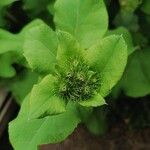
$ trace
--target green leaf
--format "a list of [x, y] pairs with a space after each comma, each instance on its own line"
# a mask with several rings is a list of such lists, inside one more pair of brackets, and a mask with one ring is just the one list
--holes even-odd
[[30, 71], [30, 70], [26, 70], [24, 71], [19, 74], [18, 75], [17, 77], [12, 80], [11, 81], [10, 85], [10, 89], [12, 93], [15, 98], [15, 100], [19, 103], [17, 104], [21, 104], [26, 95], [30, 92], [34, 84], [37, 83], [38, 79], [38, 75], [35, 73]]
[[106, 6], [110, 6], [111, 2], [111, 0], [104, 0], [104, 1], [106, 5]]
[[30, 23], [24, 30], [24, 31], [26, 34], [25, 38], [27, 39], [25, 40], [36, 40], [42, 43], [55, 54], [56, 54], [56, 49], [58, 44], [58, 40], [56, 35], [54, 31], [46, 24], [43, 21], [39, 20], [34, 20], [36, 21], [32, 22], [32, 24]]
[[5, 54], [3, 53], [9, 52], [13, 53], [14, 57], [16, 63], [19, 63], [24, 65], [25, 60], [22, 54], [23, 50], [23, 48], [24, 38], [26, 33], [30, 28], [38, 26], [44, 22], [38, 19], [37, 19], [33, 21], [32, 22], [25, 26], [19, 34], [13, 34], [5, 30], [1, 29], [0, 30], [0, 54]]
[[17, 0], [0, 0], [0, 7], [6, 6], [16, 1]]
[[94, 109], [90, 116], [89, 117], [89, 118], [85, 123], [86, 126], [91, 133], [97, 135], [104, 135], [108, 129], [107, 114], [107, 109], [106, 111], [105, 107], [99, 107], [95, 109]]
[[54, 71], [54, 67], [56, 59], [56, 50], [58, 42], [57, 37], [53, 31], [47, 25], [43, 23], [43, 24], [32, 28], [28, 30], [28, 31], [26, 34], [24, 48], [24, 55], [26, 58], [31, 68], [36, 71], [42, 73], [49, 73]]
[[53, 16], [55, 12], [54, 6], [55, 0], [51, 0], [47, 7], [48, 10]]
[[84, 48], [87, 48], [92, 45], [97, 41], [101, 39], [107, 30], [108, 24], [108, 18], [107, 13], [103, 0], [57, 0], [55, 4], [55, 17], [54, 19], [56, 26], [57, 29], [66, 31], [72, 34], [81, 44]]
[[30, 23], [25, 26], [19, 34], [13, 34], [5, 30], [1, 29], [0, 30], [0, 54], [2, 54], [8, 52], [14, 52], [12, 53], [16, 54], [17, 58], [16, 58], [17, 60], [20, 56], [21, 60], [23, 56], [22, 55], [23, 44], [25, 35], [28, 30], [32, 28], [40, 25], [44, 22], [39, 19], [35, 19], [37, 20], [34, 20]]
[[109, 36], [105, 38], [87, 50], [85, 56], [90, 67], [91, 66], [96, 71], [100, 73], [100, 83], [101, 81], [100, 93], [103, 97], [107, 95], [115, 84], [119, 81], [122, 75], [126, 65], [127, 61], [127, 47], [125, 42], [122, 36], [117, 36], [113, 35], [115, 36]]
[[32, 118], [37, 118], [42, 117], [48, 115], [52, 115], [61, 113], [65, 111], [65, 107], [66, 105], [64, 100], [57, 96], [54, 90], [55, 90], [55, 88], [56, 78], [51, 75], [47, 75], [40, 83], [34, 86], [31, 92], [30, 101], [30, 112], [29, 116], [32, 120]]
[[10, 140], [15, 150], [37, 150], [38, 145], [42, 144], [51, 143], [57, 143], [66, 139], [74, 130], [80, 122], [80, 118], [79, 118], [77, 110], [74, 104], [69, 104], [68, 103], [66, 112], [62, 114], [51, 116], [40, 119], [29, 120], [28, 117], [28, 110], [30, 101], [27, 99], [25, 99], [22, 105], [22, 107], [18, 117], [13, 121], [9, 124], [9, 132]]
[[143, 2], [141, 8], [142, 11], [147, 14], [150, 15], [150, 1], [148, 0], [143, 0]]
[[114, 20], [114, 24], [117, 26], [122, 26], [126, 27], [129, 31], [136, 32], [139, 30], [138, 17], [137, 15], [131, 12], [123, 10], [120, 10], [117, 14]]
[[[34, 19], [34, 20], [30, 22], [26, 25], [25, 25], [19, 34], [21, 34], [21, 35], [23, 38], [24, 40], [24, 37], [28, 31], [34, 27], [38, 27], [44, 24], [45, 24], [43, 20], [39, 19]], [[33, 37], [31, 36], [30, 36], [31, 38]]]
[[0, 30], [0, 54], [7, 53], [5, 52], [13, 51], [17, 53], [21, 53], [19, 51], [21, 50], [22, 42], [20, 40], [19, 36], [11, 33], [5, 30], [1, 29]]
[[4, 17], [6, 12], [6, 8], [2, 7], [0, 7], [0, 27], [6, 27], [7, 25], [6, 21]]
[[47, 74], [54, 71], [54, 65], [56, 60], [55, 55], [51, 52], [50, 51], [46, 46], [38, 41], [34, 40], [30, 41], [26, 41], [24, 45], [24, 55], [27, 60], [27, 61], [29, 64], [29, 65], [33, 70], [38, 72], [41, 73]]
[[147, 47], [148, 43], [148, 38], [145, 36], [146, 35], [141, 32], [134, 32], [136, 33], [132, 33], [132, 35], [135, 45], [137, 45], [139, 48], [140, 50], [140, 47]]
[[90, 116], [93, 111], [93, 107], [85, 107], [81, 105], [78, 105], [78, 109], [79, 115], [81, 119], [82, 123], [84, 123], [88, 120]]
[[142, 2], [142, 0], [119, 0], [120, 6], [121, 4], [121, 9], [123, 9], [128, 12], [134, 12]]
[[80, 47], [79, 43], [78, 43], [72, 35], [66, 32], [61, 31], [57, 32], [57, 33], [59, 41], [59, 43], [57, 53], [57, 60], [60, 67], [61, 65], [62, 69], [66, 69], [69, 66], [68, 63], [65, 62], [68, 62], [70, 61], [70, 58], [78, 57], [81, 56], [83, 51], [82, 50]]
[[107, 103], [105, 102], [104, 98], [99, 94], [95, 94], [95, 96], [88, 100], [83, 101], [79, 102], [80, 105], [88, 107], [94, 107], [101, 106]]
[[16, 72], [14, 68], [12, 66], [13, 61], [12, 58], [11, 54], [6, 53], [2, 55], [0, 55], [0, 77], [9, 78], [15, 76]]
[[23, 5], [24, 10], [26, 10], [29, 14], [29, 15], [33, 17], [37, 15], [41, 12], [45, 10], [47, 5], [48, 5], [51, 0], [23, 0], [24, 7]]
[[142, 97], [146, 95], [150, 94], [150, 68], [149, 70], [150, 64], [150, 48], [146, 48], [148, 49], [145, 49], [137, 51], [134, 53], [129, 57], [129, 61], [121, 83], [124, 91], [127, 96], [136, 97]]
[[132, 37], [129, 31], [124, 27], [118, 27], [118, 28], [113, 30], [109, 30], [106, 34], [106, 36], [113, 35], [122, 35], [122, 36], [124, 39], [127, 45], [128, 53], [128, 55], [132, 54], [135, 50], [132, 39]]

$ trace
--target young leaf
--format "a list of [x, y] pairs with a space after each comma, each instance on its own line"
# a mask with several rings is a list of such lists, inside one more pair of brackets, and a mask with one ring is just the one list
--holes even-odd
[[54, 20], [56, 25], [56, 28], [62, 30], [66, 31], [72, 34], [81, 44], [84, 48], [87, 48], [96, 42], [96, 41], [101, 39], [107, 30], [108, 22], [108, 18], [107, 13], [103, 0], [57, 0], [55, 4], [55, 16]]
[[[44, 21], [40, 19], [34, 19], [34, 20], [30, 22], [26, 25], [25, 25], [19, 34], [23, 37], [23, 40], [25, 36], [28, 31], [33, 28], [36, 27], [40, 26], [44, 24]], [[31, 35], [30, 37], [32, 37]]]
[[122, 35], [122, 36], [124, 39], [127, 45], [128, 53], [128, 55], [132, 54], [135, 50], [132, 39], [130, 32], [124, 27], [118, 27], [118, 28], [113, 30], [109, 30], [106, 34], [106, 36], [111, 35]]
[[[42, 73], [48, 73], [52, 72], [54, 68], [54, 64], [56, 60], [56, 53], [57, 43], [58, 45], [57, 37], [53, 31], [45, 24], [43, 23], [42, 25], [29, 29], [27, 33], [26, 32], [25, 42], [23, 50], [24, 50], [24, 55], [26, 58], [31, 68], [36, 71]], [[30, 36], [31, 35], [33, 36]]]
[[105, 100], [104, 99], [100, 94], [96, 94], [93, 98], [88, 100], [79, 102], [80, 105], [88, 107], [92, 107], [90, 106], [95, 107], [100, 106], [106, 104]]
[[58, 115], [51, 116], [40, 119], [29, 120], [28, 117], [28, 113], [29, 103], [28, 96], [24, 101], [22, 105], [22, 107], [18, 117], [13, 121], [9, 124], [9, 131], [11, 143], [12, 143], [15, 150], [37, 150], [38, 145], [42, 144], [51, 143], [57, 143], [63, 140], [69, 136], [74, 130], [80, 122], [80, 119], [77, 112], [76, 108], [74, 104], [68, 104], [66, 112], [62, 114]]
[[79, 44], [75, 38], [70, 34], [66, 32], [60, 31], [56, 34], [58, 35], [59, 43], [57, 53], [57, 60], [60, 67], [61, 65], [61, 69], [66, 69], [69, 65], [67, 67], [66, 62], [68, 61], [69, 63], [69, 59], [75, 57], [79, 57], [82, 52], [82, 51]]
[[40, 83], [34, 86], [31, 92], [30, 101], [30, 110], [29, 117], [32, 118], [37, 118], [42, 116], [43, 115], [50, 115], [57, 114], [61, 113], [65, 111], [65, 105], [66, 105], [64, 100], [59, 97], [55, 95], [55, 91], [54, 91], [56, 79], [51, 75], [47, 75]]
[[101, 76], [100, 79], [101, 84], [100, 91], [101, 96], [106, 96], [110, 91], [113, 86], [118, 82], [122, 75], [127, 62], [127, 47], [125, 42], [122, 36], [108, 36], [89, 49], [87, 51], [87, 55], [85, 56], [88, 62], [91, 67], [95, 68], [95, 70], [99, 71]]

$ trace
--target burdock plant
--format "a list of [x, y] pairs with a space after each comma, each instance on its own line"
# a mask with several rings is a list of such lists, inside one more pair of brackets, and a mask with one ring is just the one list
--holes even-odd
[[[106, 104], [104, 98], [109, 94], [111, 90], [121, 77], [126, 65], [127, 57], [127, 47], [122, 35], [118, 35], [104, 36], [107, 30], [108, 19], [105, 6], [102, 0], [57, 0], [55, 6], [55, 12], [54, 21], [56, 26], [56, 30], [55, 32], [48, 26], [40, 20], [36, 27], [29, 29], [25, 37], [25, 41], [23, 49], [24, 51], [24, 55], [30, 67], [33, 71], [38, 72], [41, 76], [38, 83], [33, 88], [22, 104], [22, 108], [16, 120], [10, 124], [10, 138], [12, 143], [16, 150], [35, 150], [37, 146], [42, 143], [56, 143], [66, 138], [82, 120], [80, 113], [81, 111]], [[78, 111], [80, 107], [80, 112]]]
[[[58, 39], [58, 47], [55, 54], [51, 51], [48, 50], [46, 46], [45, 47], [41, 45], [36, 41], [32, 40], [25, 43], [25, 52], [24, 54], [27, 59], [32, 67], [44, 73], [44, 72], [48, 74], [36, 85], [32, 89], [30, 97], [30, 118], [37, 118], [42, 117], [48, 115], [52, 115], [64, 112], [67, 104], [69, 102], [79, 103], [80, 105], [88, 107], [92, 106], [94, 107], [99, 106], [105, 104], [104, 98], [110, 91], [113, 86], [114, 86], [121, 76], [123, 72], [123, 68], [125, 67], [127, 54], [125, 42], [121, 36], [110, 36], [103, 39], [87, 49], [84, 49], [74, 37], [68, 33], [63, 31], [58, 31], [57, 35]], [[39, 30], [45, 29], [45, 25], [41, 25], [40, 27], [37, 27], [37, 31], [31, 29], [30, 32], [32, 35]], [[40, 58], [33, 54], [33, 48], [37, 52], [42, 56]], [[47, 54], [44, 54], [44, 50], [45, 50]], [[42, 67], [42, 71], [40, 70], [40, 66]], [[44, 68], [46, 65], [47, 69]], [[115, 55], [117, 57], [114, 59]]]

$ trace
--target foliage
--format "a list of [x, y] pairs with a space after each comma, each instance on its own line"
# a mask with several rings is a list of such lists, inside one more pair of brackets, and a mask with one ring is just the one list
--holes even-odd
[[[108, 108], [118, 110], [118, 101], [121, 101], [120, 96], [126, 98], [130, 97], [135, 102], [139, 97], [144, 99], [150, 92], [150, 33], [149, 29], [150, 21], [150, 2], [147, 0], [118, 0], [116, 3], [109, 0], [40, 0], [22, 0], [18, 1], [14, 0], [1, 0], [0, 7], [0, 85], [8, 89], [21, 107], [19, 114], [16, 119], [9, 124], [9, 128], [10, 140], [15, 150], [25, 149], [32, 150], [36, 150], [38, 145], [45, 143], [56, 143], [66, 139], [72, 133], [79, 123], [84, 124], [91, 133], [98, 135], [105, 134], [109, 126], [108, 116], [112, 113]], [[139, 125], [143, 121], [141, 116], [138, 121]], [[15, 14], [16, 7], [20, 12]], [[115, 6], [114, 10], [111, 9]]]

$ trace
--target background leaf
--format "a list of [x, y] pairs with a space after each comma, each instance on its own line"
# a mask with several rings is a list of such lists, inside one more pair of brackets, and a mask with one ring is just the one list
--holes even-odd
[[7, 78], [9, 78], [15, 76], [16, 72], [12, 65], [13, 61], [13, 58], [11, 54], [7, 53], [6, 53], [2, 55], [0, 55], [0, 77]]
[[125, 73], [121, 82], [122, 86], [124, 91], [127, 96], [136, 97], [141, 97], [150, 94], [150, 68], [149, 70], [150, 64], [150, 48], [146, 48], [148, 49], [145, 49], [137, 51], [130, 56], [129, 59], [129, 60]]
[[96, 41], [101, 39], [107, 30], [108, 24], [108, 18], [107, 13], [103, 0], [72, 0], [74, 1], [68, 0], [57, 0], [55, 4], [55, 17], [54, 19], [56, 26], [57, 29], [66, 31], [72, 34], [81, 44], [84, 48], [87, 48], [95, 43]]
[[0, 0], [0, 7], [6, 6], [18, 0]]
[[102, 106], [103, 107], [98, 107], [95, 109], [93, 111], [89, 116], [89, 119], [86, 120], [85, 124], [88, 129], [92, 134], [97, 135], [104, 135], [108, 129], [107, 114], [107, 110], [106, 108]]
[[106, 34], [106, 36], [111, 35], [119, 35], [123, 37], [127, 45], [128, 52], [128, 56], [129, 55], [134, 52], [135, 48], [133, 44], [132, 36], [131, 35], [129, 31], [124, 27], [119, 27], [113, 30], [109, 30]]
[[148, 0], [143, 0], [143, 2], [141, 8], [142, 11], [147, 14], [150, 15], [150, 1]]
[[135, 11], [142, 2], [144, 0], [119, 0], [119, 2], [121, 6], [121, 8], [125, 10], [126, 11], [131, 12]]
[[38, 82], [38, 79], [39, 75], [35, 73], [30, 71], [31, 70], [24, 70], [24, 71], [18, 74], [18, 76], [11, 80], [10, 87], [9, 87], [12, 92], [13, 96], [14, 96], [16, 101], [20, 104], [21, 104], [26, 95], [30, 92], [34, 84]]
[[24, 7], [23, 5], [24, 10], [26, 10], [29, 14], [30, 12], [30, 16], [32, 13], [32, 16], [36, 16], [37, 15], [41, 12], [45, 10], [47, 5], [48, 5], [51, 0], [23, 0]]
[[5, 30], [1, 29], [0, 30], [0, 54], [11, 51], [13, 51], [17, 53], [19, 53], [19, 52], [21, 49], [22, 43], [18, 35], [13, 34]]
[[117, 14], [114, 20], [114, 24], [117, 26], [122, 26], [126, 27], [129, 31], [136, 32], [138, 32], [139, 29], [138, 18], [139, 20], [138, 16], [137, 16], [132, 12], [123, 10], [122, 8]]

